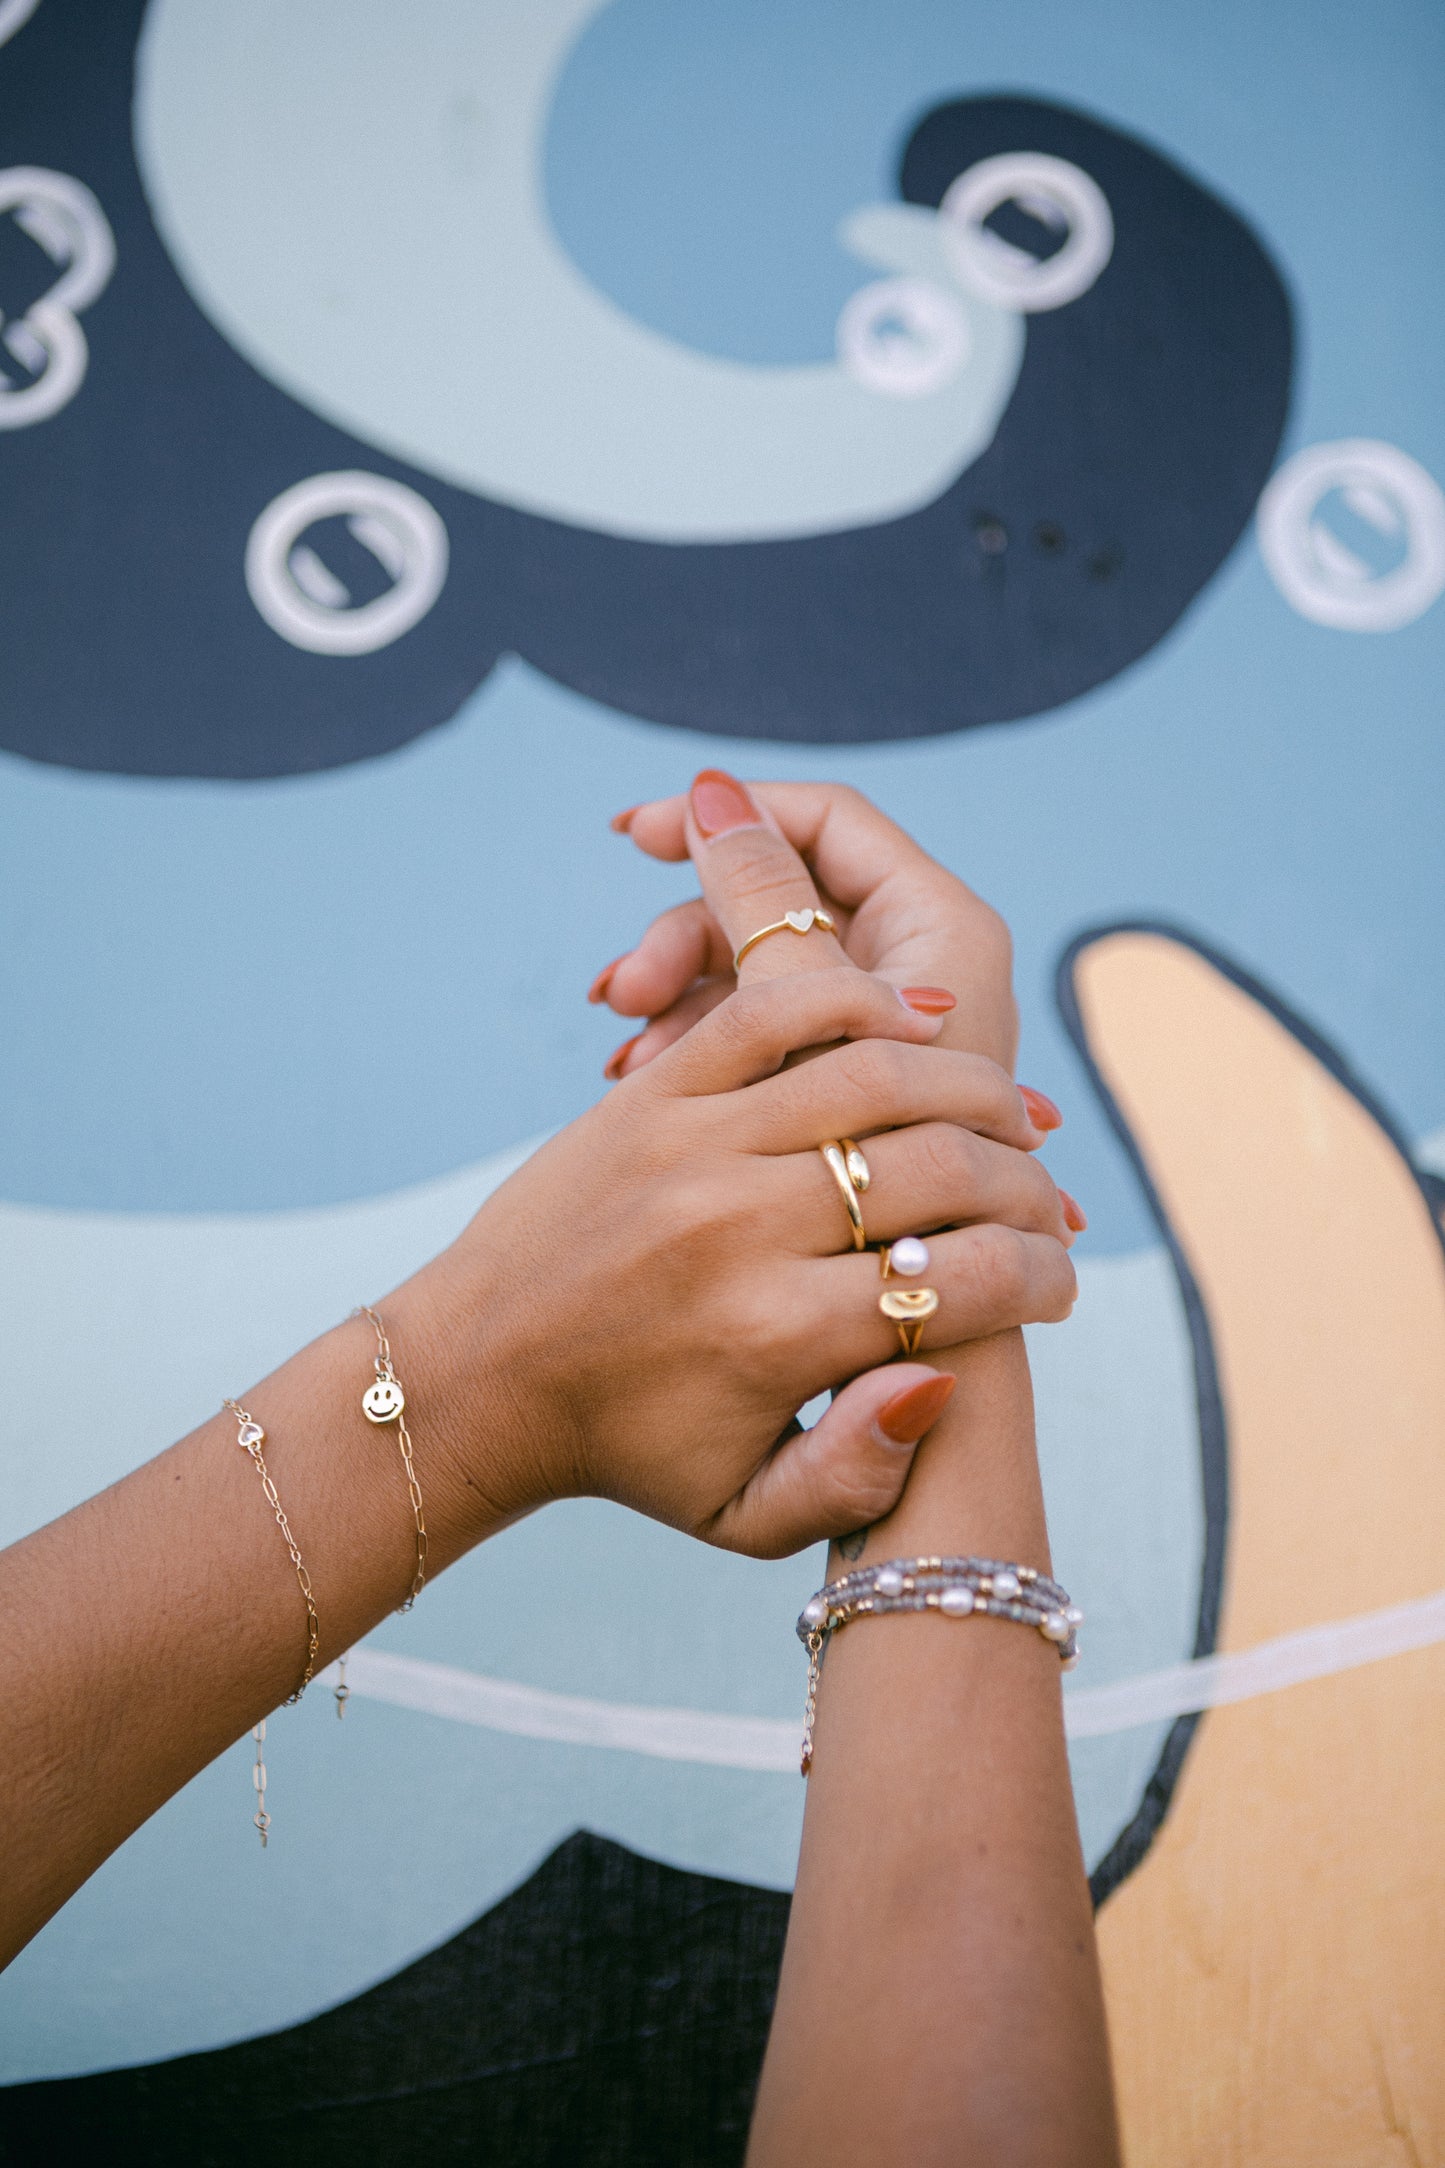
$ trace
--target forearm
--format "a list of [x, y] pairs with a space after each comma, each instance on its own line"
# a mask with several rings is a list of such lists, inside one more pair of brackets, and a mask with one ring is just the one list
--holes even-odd
[[[752, 2168], [838, 2158], [915, 2164], [974, 2160], [1084, 2168], [1117, 2160], [1094, 1935], [1064, 1748], [1058, 1656], [1041, 1637], [1004, 1622], [891, 1615], [838, 1633], [825, 1660], [796, 1896], [749, 2154]], [[1027, 1364], [1019, 1335], [1007, 1334], [940, 1359], [960, 1378], [953, 1400], [921, 1450], [899, 1507], [869, 1534], [863, 1558], [975, 1552], [1048, 1566]]]
[[[6, 1683], [0, 1726], [0, 1817], [6, 1832], [6, 1871], [0, 1879], [0, 1962], [7, 1961], [121, 1841], [201, 1768], [295, 1690], [307, 1657], [307, 1614], [294, 1569], [233, 1415], [220, 1413], [167, 1452], [0, 1556], [0, 1663]], [[265, 1428], [264, 1458], [313, 1582], [321, 1668], [404, 1600], [414, 1574], [414, 1525], [394, 1429], [371, 1426], [359, 1410], [375, 1345], [370, 1324], [356, 1319], [310, 1345], [246, 1395], [246, 1404]], [[501, 1520], [457, 1446], [459, 1340], [442, 1328], [435, 1267], [384, 1306], [422, 1481], [433, 1574]]]

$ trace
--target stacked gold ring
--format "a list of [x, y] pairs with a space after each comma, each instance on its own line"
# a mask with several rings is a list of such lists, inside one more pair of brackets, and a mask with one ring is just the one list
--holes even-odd
[[818, 1149], [838, 1188], [848, 1214], [853, 1249], [861, 1252], [869, 1245], [859, 1199], [871, 1184], [871, 1174], [866, 1159], [855, 1140], [845, 1139], [822, 1142]]

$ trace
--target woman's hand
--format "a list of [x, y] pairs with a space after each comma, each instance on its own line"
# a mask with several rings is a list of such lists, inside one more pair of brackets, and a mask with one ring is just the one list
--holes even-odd
[[[1011, 986], [1011, 941], [998, 914], [861, 795], [841, 784], [742, 784], [718, 771], [703, 771], [689, 795], [631, 808], [612, 823], [644, 852], [665, 862], [694, 857], [706, 893], [659, 916], [634, 949], [600, 972], [588, 998], [606, 1002], [621, 1016], [650, 1018], [647, 1028], [615, 1054], [611, 1074], [630, 1076], [733, 990], [732, 955], [751, 931], [793, 908], [820, 902], [837, 921], [842, 955], [896, 985], [942, 983], [957, 1000], [943, 1042], [985, 1054], [1011, 1071], [1017, 1051], [1017, 1013]], [[801, 943], [779, 935], [752, 952], [744, 969], [748, 979], [809, 968], [821, 956], [824, 938], [814, 934]], [[1050, 1116], [1049, 1102], [1040, 1100], [1033, 1111]]]
[[[458, 1545], [554, 1496], [603, 1494], [724, 1546], [774, 1556], [878, 1518], [900, 1495], [914, 1444], [935, 1419], [952, 1385], [921, 1363], [898, 1363], [895, 1329], [879, 1315], [876, 1258], [851, 1252], [845, 1207], [816, 1146], [839, 1136], [869, 1137], [868, 1236], [881, 1241], [967, 1217], [973, 1224], [933, 1239], [929, 1278], [943, 1299], [924, 1341], [941, 1347], [1067, 1312], [1075, 1293], [1058, 1193], [1029, 1152], [1043, 1140], [1018, 1089], [994, 1061], [936, 1048], [940, 1015], [835, 955], [820, 971], [745, 987], [535, 1155], [485, 1206], [455, 1246], [385, 1304], [396, 1345], [416, 1348], [438, 1383], [428, 1431], [447, 1435]], [[851, 1378], [821, 1421], [805, 1435], [791, 1421], [808, 1399]], [[718, 873], [724, 912], [752, 910]], [[790, 1053], [839, 1040], [806, 1064], [784, 1069]]]

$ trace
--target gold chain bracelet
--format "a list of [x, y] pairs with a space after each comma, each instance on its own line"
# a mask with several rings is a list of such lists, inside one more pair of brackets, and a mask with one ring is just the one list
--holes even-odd
[[370, 1423], [379, 1426], [395, 1423], [415, 1526], [415, 1570], [409, 1593], [397, 1610], [410, 1611], [426, 1580], [428, 1540], [422, 1495], [415, 1471], [412, 1443], [405, 1421], [405, 1395], [395, 1373], [388, 1337], [379, 1315], [370, 1306], [362, 1306], [355, 1314], [369, 1318], [377, 1336], [377, 1352], [374, 1359], [375, 1379], [362, 1396], [362, 1410]]
[[[288, 1706], [300, 1701], [313, 1675], [319, 1647], [319, 1625], [310, 1576], [292, 1532], [262, 1452], [266, 1432], [245, 1407], [229, 1397], [222, 1404], [235, 1415], [238, 1423], [238, 1443], [248, 1452], [258, 1472], [266, 1498], [289, 1552], [307, 1611], [307, 1654], [300, 1682], [286, 1701]], [[256, 1745], [253, 1781], [257, 1807], [252, 1819], [264, 1850], [272, 1820], [266, 1808], [267, 1772], [264, 1757], [266, 1725], [264, 1718], [252, 1730]]]
[[238, 1423], [238, 1442], [252, 1458], [277, 1525], [287, 1546], [306, 1608], [308, 1627], [307, 1654], [300, 1682], [286, 1700], [287, 1707], [299, 1702], [313, 1675], [319, 1646], [319, 1623], [309, 1574], [293, 1535], [262, 1452], [266, 1434], [263, 1428], [239, 1402], [228, 1398], [222, 1404], [236, 1416]]
[[[415, 1565], [410, 1589], [398, 1609], [403, 1612], [411, 1610], [426, 1580], [428, 1541], [422, 1494], [415, 1468], [411, 1438], [405, 1422], [405, 1394], [395, 1372], [388, 1336], [377, 1312], [364, 1305], [355, 1314], [369, 1319], [376, 1333], [375, 1378], [362, 1395], [362, 1412], [373, 1426], [395, 1425], [415, 1528]], [[263, 1456], [265, 1430], [242, 1404], [228, 1397], [223, 1404], [238, 1421], [238, 1442], [252, 1458], [277, 1525], [288, 1549], [306, 1607], [308, 1628], [306, 1661], [299, 1684], [287, 1700], [288, 1706], [300, 1701], [315, 1671], [319, 1645], [319, 1624], [310, 1577]], [[253, 1778], [257, 1804], [253, 1820], [264, 1849], [272, 1819], [266, 1809], [267, 1772], [264, 1758], [265, 1720], [252, 1728], [256, 1749]], [[338, 1717], [342, 1716], [350, 1691], [346, 1683], [347, 1651], [340, 1656], [335, 1694]]]

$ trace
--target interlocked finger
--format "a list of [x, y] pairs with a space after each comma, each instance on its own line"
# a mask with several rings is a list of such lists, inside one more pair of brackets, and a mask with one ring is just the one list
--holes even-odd
[[938, 1120], [958, 1124], [1027, 1151], [1036, 1149], [1045, 1135], [1032, 1124], [1025, 1101], [1007, 1072], [986, 1057], [879, 1037], [830, 1048], [804, 1065], [756, 1081], [739, 1103], [740, 1127], [755, 1149], [778, 1152], [804, 1151], [827, 1139], [849, 1134], [864, 1142], [879, 1131]]
[[686, 838], [710, 911], [736, 956], [743, 957], [739, 974], [742, 983], [838, 965], [843, 959], [836, 923], [818, 892], [806, 864], [765, 809], [736, 780], [717, 771], [706, 771], [695, 780], [686, 815]]
[[873, 1255], [837, 1256], [789, 1267], [787, 1301], [779, 1302], [775, 1291], [755, 1327], [765, 1338], [771, 1331], [794, 1350], [803, 1341], [817, 1357], [819, 1388], [852, 1377], [900, 1353], [897, 1327], [878, 1307], [889, 1288], [935, 1289], [939, 1298], [937, 1312], [924, 1323], [919, 1343], [922, 1354], [1027, 1324], [1059, 1321], [1070, 1314], [1078, 1288], [1066, 1248], [1052, 1236], [989, 1223], [928, 1237], [929, 1266], [922, 1275], [883, 1284]]

